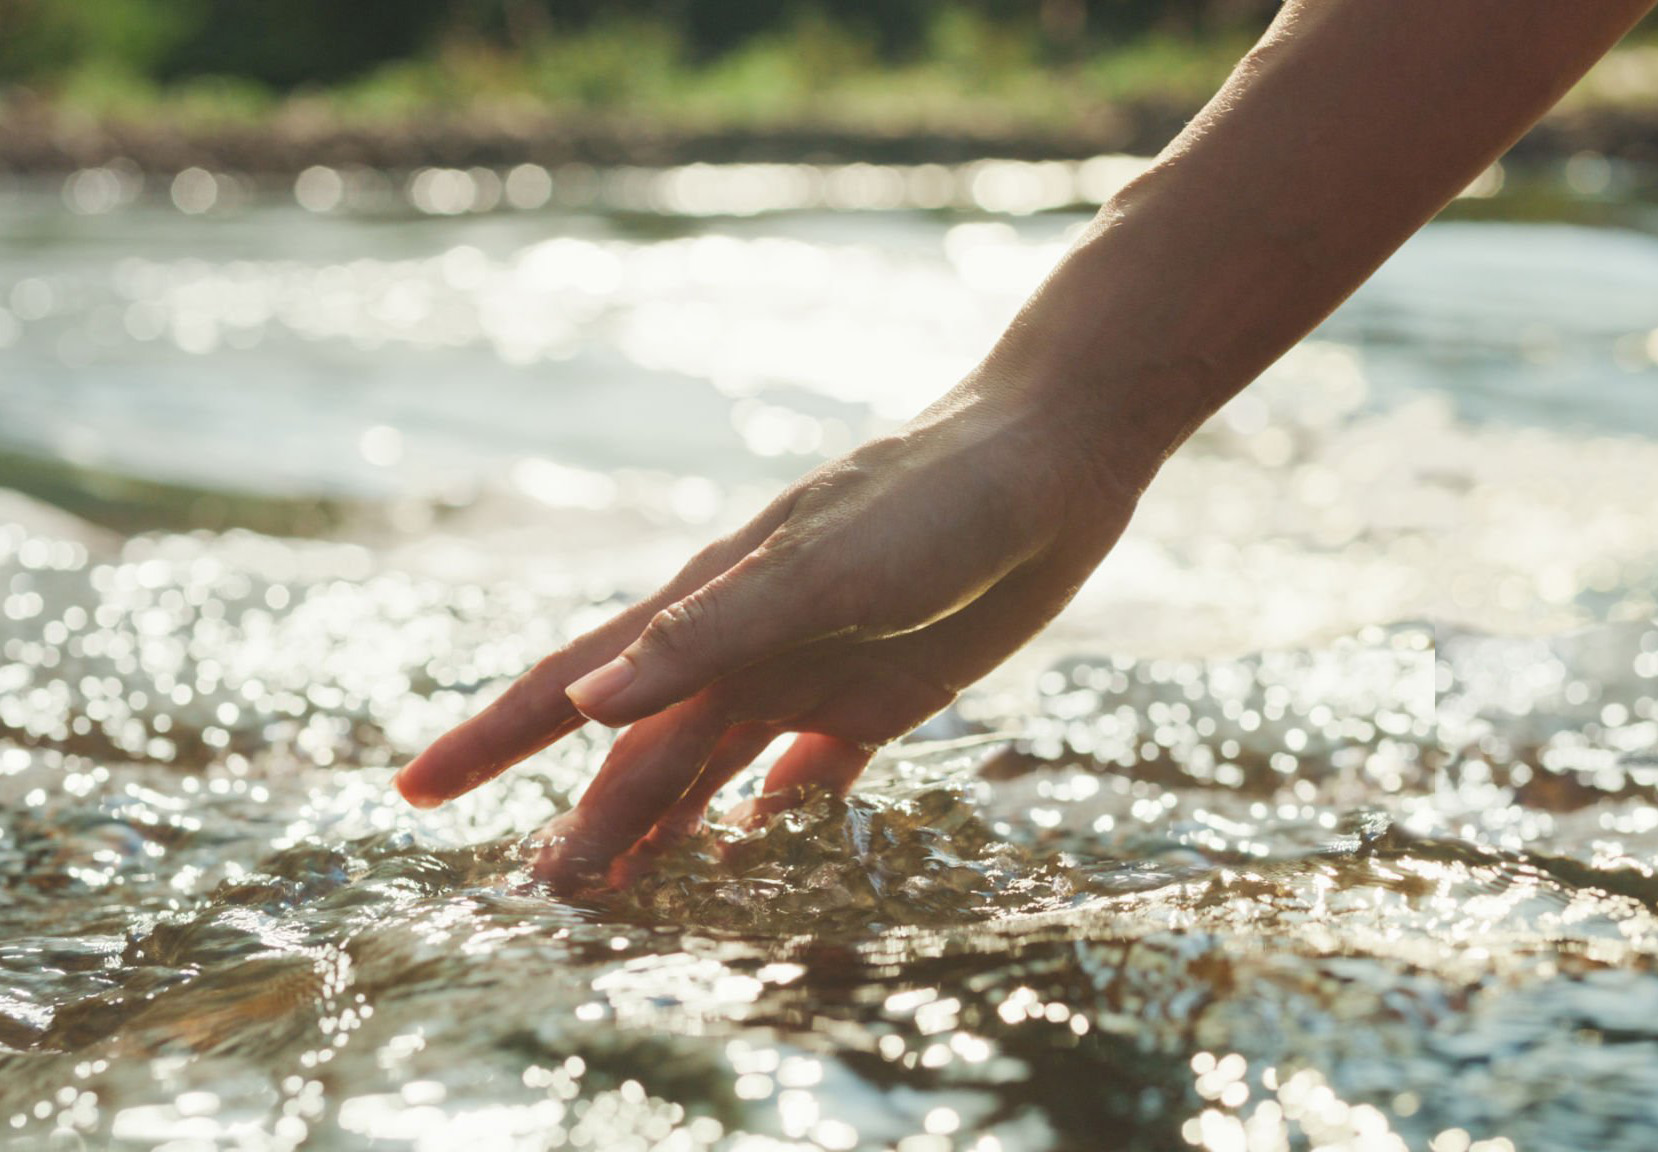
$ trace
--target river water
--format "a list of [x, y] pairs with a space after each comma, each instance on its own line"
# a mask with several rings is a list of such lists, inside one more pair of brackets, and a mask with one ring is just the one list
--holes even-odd
[[956, 707], [880, 757], [851, 800], [819, 799], [752, 834], [716, 827], [622, 891], [560, 900], [528, 876], [523, 838], [581, 794], [610, 738], [585, 731], [442, 811], [412, 812], [388, 790], [393, 769], [550, 649], [664, 578], [698, 541], [739, 521], [791, 476], [917, 410], [972, 365], [1085, 216], [1018, 200], [1053, 172], [1001, 170], [963, 204], [934, 186], [985, 174], [860, 170], [784, 211], [713, 169], [679, 175], [680, 202], [638, 193], [640, 174], [509, 175], [500, 208], [478, 201], [485, 176], [420, 175], [407, 188], [312, 171], [296, 197], [201, 174], [139, 193], [120, 171], [0, 192], [0, 796], [0, 1146], [23, 1148], [807, 1149], [1557, 1152], [1653, 1148], [1658, 1134], [1658, 241], [1653, 210], [1579, 167], [1576, 191], [1468, 203], [1415, 239], [1321, 329], [1197, 434], [1152, 487], [1128, 536], [1051, 630]]

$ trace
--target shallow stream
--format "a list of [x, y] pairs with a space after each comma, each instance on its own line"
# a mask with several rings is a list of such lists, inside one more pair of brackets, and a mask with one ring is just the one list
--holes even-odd
[[592, 202], [465, 212], [311, 197], [127, 195], [119, 172], [92, 203], [81, 184], [0, 193], [0, 470], [0, 725], [0, 1147], [168, 1149], [1030, 1150], [1650, 1152], [1658, 1134], [1658, 244], [1641, 203], [1602, 188], [1566, 201], [1577, 223], [1505, 221], [1502, 198], [1427, 229], [1316, 334], [1202, 430], [1158, 480], [1124, 542], [1051, 631], [948, 713], [882, 755], [850, 801], [819, 800], [749, 835], [717, 827], [622, 892], [562, 901], [527, 875], [523, 839], [581, 793], [610, 737], [583, 732], [445, 810], [415, 813], [387, 790], [392, 769], [546, 652], [652, 586], [699, 540], [741, 519], [782, 481], [922, 406], [975, 361], [1084, 216], [873, 204], [706, 216]]

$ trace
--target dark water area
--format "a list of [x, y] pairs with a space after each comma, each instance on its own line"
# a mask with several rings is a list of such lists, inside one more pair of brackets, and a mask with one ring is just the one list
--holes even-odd
[[[654, 584], [699, 540], [743, 517], [778, 483], [918, 408], [973, 362], [1083, 217], [973, 207], [648, 215], [591, 207], [460, 213], [355, 212], [259, 198], [190, 215], [152, 196], [92, 213], [17, 191], [0, 212], [0, 625], [0, 1146], [19, 1149], [538, 1148], [973, 1151], [1115, 1148], [1220, 1152], [1643, 1150], [1658, 1140], [1658, 516], [1658, 247], [1630, 199], [1604, 220], [1459, 219], [1430, 226], [1324, 327], [1205, 427], [1159, 477], [1122, 545], [1046, 635], [944, 716], [881, 755], [850, 800], [818, 799], [754, 832], [716, 825], [616, 890], [556, 898], [528, 875], [526, 838], [581, 794], [612, 737], [585, 731], [442, 811], [411, 811], [388, 788], [394, 768], [548, 651]], [[750, 795], [760, 775], [744, 774], [715, 807]]]

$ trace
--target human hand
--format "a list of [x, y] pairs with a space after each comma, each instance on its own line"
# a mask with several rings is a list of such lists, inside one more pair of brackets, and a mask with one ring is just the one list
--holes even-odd
[[1587, 6], [1508, 0], [1461, 4], [1288, 0], [1265, 38], [1152, 167], [1113, 196], [1008, 330], [984, 367], [908, 427], [813, 471], [736, 534], [706, 549], [661, 591], [541, 662], [484, 712], [446, 735], [399, 773], [398, 786], [410, 802], [429, 807], [464, 792], [592, 719], [611, 726], [631, 724], [574, 811], [552, 822], [536, 868], [557, 884], [603, 868], [635, 843], [695, 826], [713, 793], [780, 733], [800, 734], [767, 777], [765, 810], [810, 786], [846, 789], [878, 745], [908, 731], [1025, 642], [1064, 605], [1120, 534], [1158, 464], [1183, 438], [1307, 332], [1559, 98], [1655, 1], [1613, 0]]
[[981, 370], [907, 427], [822, 466], [791, 487], [745, 527], [701, 552], [663, 589], [539, 663], [485, 711], [446, 734], [399, 773], [396, 784], [409, 802], [425, 808], [459, 795], [577, 728], [589, 718], [612, 727], [628, 726], [576, 808], [548, 825], [535, 871], [561, 887], [602, 871], [642, 839], [654, 843], [696, 829], [714, 793], [781, 733], [799, 734], [768, 775], [750, 819], [781, 808], [813, 788], [847, 791], [877, 747], [910, 731], [1022, 645], [1064, 606], [1125, 528], [1141, 485], [1118, 479], [1099, 461], [1099, 446], [1082, 435], [1073, 409]]

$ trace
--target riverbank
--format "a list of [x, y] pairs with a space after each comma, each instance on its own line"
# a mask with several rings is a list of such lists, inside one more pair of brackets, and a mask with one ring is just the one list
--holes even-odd
[[1100, 109], [1072, 125], [968, 124], [863, 127], [830, 121], [753, 125], [674, 125], [613, 114], [486, 110], [369, 124], [341, 123], [297, 113], [229, 125], [65, 114], [46, 104], [9, 107], [0, 119], [0, 170], [16, 174], [59, 174], [126, 161], [147, 172], [167, 174], [190, 168], [277, 175], [294, 174], [314, 165], [399, 171], [428, 167], [504, 167], [520, 164], [654, 167], [706, 163], [958, 163], [989, 155], [1019, 159], [1082, 158], [1104, 153], [1152, 154], [1178, 130], [1192, 110], [1183, 106], [1138, 105]]
[[[49, 96], [21, 89], [0, 94], [0, 173], [46, 175], [123, 162], [148, 172], [170, 174], [190, 168], [288, 176], [315, 165], [409, 171], [423, 167], [502, 167], [521, 163], [662, 166], [700, 162], [957, 163], [989, 155], [1019, 159], [1080, 158], [1107, 153], [1154, 154], [1180, 129], [1224, 76], [1239, 46], [1212, 46], [1165, 59], [1152, 51], [1047, 74], [1025, 68], [983, 78], [939, 69], [853, 73], [814, 84], [781, 84], [775, 93], [715, 75], [642, 91], [625, 84], [609, 95], [572, 96], [502, 62], [495, 76], [482, 60], [436, 62], [341, 89], [276, 97], [225, 79], [160, 90], [111, 79], [69, 85]], [[1515, 148], [1513, 158], [1529, 163], [1560, 162], [1585, 151], [1645, 166], [1658, 161], [1658, 47], [1637, 45], [1614, 52]]]

